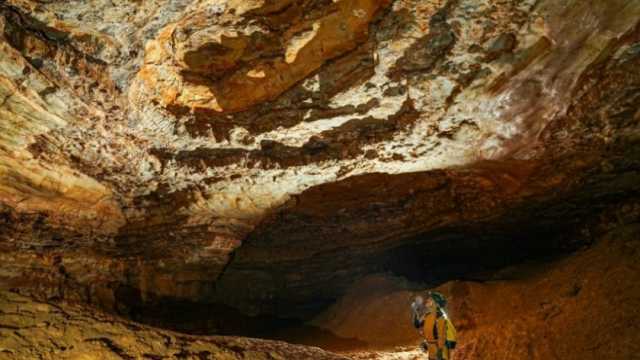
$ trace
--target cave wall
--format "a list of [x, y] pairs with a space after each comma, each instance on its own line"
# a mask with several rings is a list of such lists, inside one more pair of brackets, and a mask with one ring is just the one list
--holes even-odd
[[[469, 359], [634, 359], [640, 349], [637, 326], [639, 320], [640, 290], [639, 273], [640, 255], [640, 205], [632, 201], [604, 212], [576, 237], [592, 237], [593, 243], [569, 255], [550, 260], [529, 261], [505, 268], [482, 279], [447, 282], [436, 288], [448, 298], [448, 314], [458, 330], [458, 344], [454, 358]], [[386, 274], [377, 274], [353, 285], [344, 297], [312, 321], [315, 325], [331, 331], [340, 337], [358, 340], [368, 345], [353, 348], [349, 354], [354, 359], [376, 358], [381, 359], [408, 358], [421, 357], [418, 348], [420, 337], [407, 317], [408, 306], [416, 295], [424, 295], [429, 289]]]
[[637, 196], [639, 159], [639, 3], [626, 1], [483, 1], [479, 0], [199, 1], [154, 0], [141, 2], [92, 0], [61, 2], [7, 0], [0, 5], [0, 287], [43, 298], [77, 300], [129, 315], [146, 304], [187, 301], [199, 304], [223, 302], [247, 314], [263, 313], [296, 316], [312, 312], [340, 295], [356, 279], [378, 270], [388, 251], [417, 243], [425, 250], [445, 232], [461, 235], [544, 219], [546, 224], [568, 227], [620, 200]]
[[63, 360], [94, 359], [114, 360], [147, 359], [229, 360], [240, 359], [272, 360], [281, 359], [317, 359], [328, 360], [348, 358], [324, 351], [318, 348], [298, 346], [282, 342], [234, 337], [197, 337], [158, 329], [128, 321], [98, 312], [94, 308], [41, 302], [8, 291], [0, 291], [0, 358], [8, 360], [36, 359], [59, 359]]

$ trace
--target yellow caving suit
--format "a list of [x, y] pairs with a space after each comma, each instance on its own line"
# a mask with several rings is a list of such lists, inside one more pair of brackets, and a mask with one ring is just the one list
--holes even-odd
[[[423, 327], [423, 333], [428, 345], [428, 354], [430, 360], [450, 360], [450, 355], [449, 350], [446, 346], [446, 332], [447, 322], [445, 317], [438, 311], [434, 311], [425, 315], [423, 319], [424, 322]], [[442, 351], [442, 358], [437, 358], [437, 354], [439, 349]]]

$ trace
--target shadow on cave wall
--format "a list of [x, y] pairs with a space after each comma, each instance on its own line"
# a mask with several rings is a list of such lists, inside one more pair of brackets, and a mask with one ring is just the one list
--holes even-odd
[[[304, 319], [283, 318], [269, 315], [249, 316], [230, 306], [218, 303], [205, 303], [167, 297], [146, 299], [143, 301], [139, 290], [131, 287], [121, 286], [116, 291], [117, 300], [120, 305], [120, 315], [137, 322], [162, 328], [195, 335], [216, 335], [241, 336], [286, 341], [290, 343], [329, 348], [333, 351], [345, 351], [362, 348], [368, 345], [360, 340], [340, 337], [326, 330], [306, 323]], [[323, 308], [328, 304], [322, 303]]]

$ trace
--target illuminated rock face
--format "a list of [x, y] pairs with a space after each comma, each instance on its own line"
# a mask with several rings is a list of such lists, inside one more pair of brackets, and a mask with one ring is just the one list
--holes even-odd
[[[339, 296], [354, 279], [379, 269], [390, 251], [447, 230], [459, 235], [488, 222], [498, 226], [542, 218], [548, 226], [564, 224], [599, 209], [582, 209], [595, 203], [601, 206], [638, 193], [639, 3], [634, 1], [484, 1], [480, 0], [196, 1], [122, 1], [83, 0], [71, 3], [10, 0], [0, 5], [0, 164], [1, 285], [41, 296], [76, 299], [124, 312], [164, 298], [198, 303], [223, 302], [250, 314], [302, 315]], [[575, 206], [555, 206], [565, 201]]]

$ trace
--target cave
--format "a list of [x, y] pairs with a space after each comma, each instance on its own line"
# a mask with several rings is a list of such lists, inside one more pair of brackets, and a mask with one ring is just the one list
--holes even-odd
[[0, 359], [353, 359], [410, 360], [435, 358], [420, 346], [429, 333], [413, 327], [411, 304], [437, 291], [448, 303], [439, 305], [457, 331], [457, 344], [450, 359], [635, 359], [640, 350], [640, 1], [510, 0], [152, 0], [6, 0], [0, 3]]

